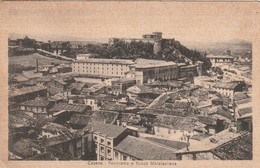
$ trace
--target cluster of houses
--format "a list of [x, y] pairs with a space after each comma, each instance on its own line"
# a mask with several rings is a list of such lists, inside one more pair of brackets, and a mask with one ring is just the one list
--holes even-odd
[[[16, 160], [183, 160], [187, 159], [196, 160], [215, 159], [219, 160], [242, 159], [252, 159], [252, 98], [250, 90], [251, 86], [247, 82], [239, 80], [226, 81], [221, 79], [207, 76], [196, 76], [203, 74], [198, 71], [199, 65], [179, 65], [162, 61], [150, 60], [151, 61], [141, 60], [134, 62], [127, 60], [102, 60], [88, 58], [78, 60], [72, 63], [71, 66], [61, 65], [46, 66], [42, 68], [36, 67], [35, 72], [25, 72], [16, 76], [15, 80], [10, 83], [9, 92], [9, 158]], [[229, 57], [223, 62], [230, 63]], [[108, 74], [102, 76], [103, 71]]]

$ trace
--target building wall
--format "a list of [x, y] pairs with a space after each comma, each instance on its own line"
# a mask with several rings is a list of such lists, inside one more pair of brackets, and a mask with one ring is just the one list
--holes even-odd
[[229, 65], [233, 63], [233, 57], [232, 59], [230, 58], [210, 58], [211, 64], [212, 62], [212, 67], [216, 67], [224, 65]]
[[100, 75], [114, 76], [123, 77], [126, 72], [130, 71], [130, 68], [128, 64], [121, 64], [103, 63], [77, 62], [73, 62], [72, 65], [72, 72], [74, 72], [80, 74]]
[[155, 67], [147, 68], [136, 68], [136, 80], [138, 84], [148, 83], [152, 82], [156, 80], [160, 80], [164, 81], [166, 80], [177, 79], [178, 75], [178, 69], [177, 65], [174, 65], [170, 66]]
[[113, 160], [129, 161], [139, 160], [141, 160], [134, 157], [120, 151], [116, 150], [114, 150], [113, 157], [114, 159]]
[[176, 130], [164, 127], [156, 126], [154, 126], [154, 133], [155, 135], [167, 138], [178, 140], [185, 142], [187, 142], [188, 139], [187, 138], [188, 135], [191, 136], [195, 135], [197, 133], [194, 131], [189, 131], [191, 132], [184, 130]]
[[180, 78], [189, 77], [194, 77], [196, 75], [197, 71], [197, 66], [193, 65], [189, 65], [187, 66], [183, 66], [179, 67], [178, 77]]
[[114, 139], [106, 135], [95, 132], [93, 134], [93, 140], [95, 144], [95, 149], [97, 157], [97, 160], [112, 160], [113, 158], [113, 153]]

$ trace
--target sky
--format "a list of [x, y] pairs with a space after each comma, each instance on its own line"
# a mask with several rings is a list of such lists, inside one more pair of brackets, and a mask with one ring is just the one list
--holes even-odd
[[97, 40], [101, 41], [110, 37], [141, 38], [143, 34], [147, 34], [157, 31], [163, 32], [163, 38], [174, 38], [179, 41], [206, 42], [210, 42], [225, 41], [236, 38], [243, 39], [250, 41], [257, 29], [254, 25], [254, 18], [257, 12], [253, 5], [245, 5], [241, 6], [235, 3], [226, 4], [220, 3], [191, 3], [143, 2], [128, 3], [120, 2], [95, 2], [79, 3], [49, 3], [49, 5], [41, 4], [32, 4], [28, 5], [20, 4], [12, 6], [10, 5], [8, 9], [8, 18], [7, 29], [8, 33], [27, 35], [44, 41], [51, 40]]

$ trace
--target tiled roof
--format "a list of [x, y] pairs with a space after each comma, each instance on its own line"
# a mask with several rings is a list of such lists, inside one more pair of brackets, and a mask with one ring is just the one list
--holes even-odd
[[12, 90], [9, 90], [9, 96], [11, 97], [18, 96], [34, 92], [43, 90], [47, 89], [45, 87], [40, 85], [35, 85], [37, 86], [26, 87], [18, 89], [16, 88]]
[[41, 107], [45, 107], [49, 105], [51, 103], [45, 98], [38, 97], [34, 99], [29, 101], [20, 103], [20, 105], [28, 106]]
[[214, 85], [212, 86], [216, 88], [230, 89], [233, 89], [239, 84], [237, 83], [230, 82], [228, 83], [219, 82]]
[[82, 114], [72, 114], [72, 115], [69, 121], [69, 124], [78, 125], [80, 125], [87, 126], [90, 121], [91, 121], [91, 116]]
[[136, 85], [134, 86], [133, 86], [127, 89], [127, 92], [129, 92], [137, 94], [145, 94], [149, 93], [154, 94], [160, 94], [160, 92], [150, 88], [144, 85]]
[[105, 102], [100, 108], [101, 110], [116, 111], [125, 111], [127, 107], [127, 105], [123, 104], [118, 104], [111, 102]]
[[143, 110], [137, 113], [141, 114], [145, 114], [160, 115], [165, 115], [163, 114], [168, 115], [179, 116], [183, 115], [182, 114], [173, 110], [168, 109], [166, 108], [161, 108], [163, 107], [159, 108], [153, 109], [148, 108]]
[[63, 110], [66, 111], [77, 112], [81, 113], [85, 111], [87, 108], [87, 106], [82, 104], [72, 104], [62, 103], [58, 103], [54, 105], [53, 108], [52, 108], [48, 111], [53, 112], [58, 112]]
[[167, 66], [177, 66], [177, 64], [176, 63], [171, 61], [169, 62], [164, 61], [160, 60], [156, 60], [142, 59], [138, 58], [140, 59], [138, 59], [135, 61], [136, 63], [135, 67], [139, 69], [148, 68], [164, 67]]
[[208, 125], [216, 125], [217, 124], [217, 120], [215, 118], [204, 116], [197, 116], [197, 117], [201, 123]]
[[187, 144], [183, 142], [176, 141], [163, 139], [159, 138], [149, 137], [144, 138], [147, 139], [151, 141], [153, 141], [160, 144], [171, 147], [172, 148], [176, 149], [180, 149], [185, 148]]
[[192, 136], [191, 139], [197, 140], [200, 141], [204, 139], [209, 137], [211, 135], [209, 135], [202, 133], [201, 134], [197, 134]]
[[14, 144], [12, 150], [13, 152], [18, 154], [26, 158], [34, 156], [33, 155], [32, 147], [33, 148], [34, 148], [41, 151], [42, 149], [39, 145], [35, 144], [31, 139], [20, 139], [19, 141]]
[[238, 101], [249, 98], [249, 96], [244, 92], [237, 92], [235, 93], [234, 94], [234, 101]]
[[48, 123], [42, 127], [42, 129], [53, 132], [68, 131], [68, 129], [66, 127], [56, 123]]
[[251, 114], [252, 112], [252, 107], [244, 107], [246, 108], [239, 109], [239, 112], [240, 116], [243, 116], [247, 114]]
[[189, 108], [190, 106], [190, 102], [181, 100], [175, 100], [174, 105], [173, 103], [173, 108]]
[[85, 128], [87, 128], [91, 131], [92, 129], [94, 132], [98, 132], [102, 134], [108, 135], [109, 137], [116, 138], [125, 131], [127, 130], [127, 128], [120, 126], [108, 124], [106, 124], [99, 122], [92, 122]]
[[92, 120], [95, 121], [100, 122], [104, 122], [108, 124], [113, 124], [116, 120], [118, 116], [119, 113], [118, 112], [106, 111], [95, 111], [92, 115]]
[[143, 139], [134, 137], [132, 136], [128, 136], [118, 144], [114, 149], [122, 152], [132, 156], [139, 159], [144, 160], [176, 160], [176, 156], [174, 150], [172, 150], [166, 147], [162, 146], [161, 145], [148, 140]]
[[121, 121], [124, 122], [135, 124], [138, 124], [141, 120], [141, 118], [136, 116], [135, 114], [127, 113], [122, 113], [121, 116]]
[[9, 122], [8, 124], [12, 127], [22, 127], [31, 126], [35, 121], [34, 119], [25, 113], [23, 112], [13, 112], [9, 114]]
[[252, 160], [253, 156], [252, 151], [252, 134], [248, 133], [249, 134], [243, 135], [228, 142], [212, 150], [213, 153], [219, 157], [224, 160]]
[[182, 130], [193, 131], [198, 125], [202, 123], [199, 123], [197, 118], [193, 117], [189, 117], [171, 116], [157, 116], [157, 119], [156, 117], [154, 125], [164, 127], [170, 128], [176, 130]]
[[237, 100], [234, 102], [238, 105], [247, 103], [252, 102], [252, 99], [251, 98], [248, 98], [246, 99]]
[[52, 137], [45, 139], [42, 140], [42, 144], [45, 146], [49, 147], [59, 144], [69, 141], [75, 138], [80, 137], [76, 134], [75, 134], [68, 132], [64, 132], [64, 133], [58, 136]]
[[46, 115], [42, 115], [38, 114], [37, 117], [34, 117], [34, 121], [35, 120], [32, 124], [34, 127], [39, 128], [40, 128], [48, 123], [52, 122], [58, 117], [47, 117]]
[[90, 63], [96, 63], [111, 64], [121, 64], [126, 65], [124, 64], [129, 65], [133, 64], [135, 63], [131, 60], [123, 59], [101, 59], [89, 58], [91, 59], [77, 60], [76, 59], [75, 63], [81, 62]]

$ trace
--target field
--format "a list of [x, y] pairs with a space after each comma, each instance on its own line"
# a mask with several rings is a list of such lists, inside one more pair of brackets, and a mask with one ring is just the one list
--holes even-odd
[[69, 63], [69, 61], [60, 60], [52, 58], [46, 57], [37, 53], [34, 54], [18, 56], [15, 56], [9, 57], [9, 65], [12, 64], [17, 64], [25, 67], [30, 66], [35, 66], [36, 64], [36, 59], [38, 59], [38, 62], [39, 66], [46, 65], [50, 65], [52, 63], [60, 63], [58, 64], [65, 63]]

